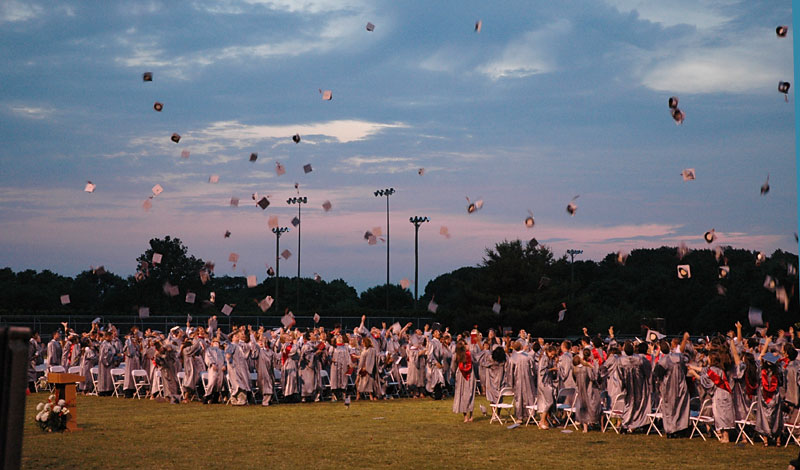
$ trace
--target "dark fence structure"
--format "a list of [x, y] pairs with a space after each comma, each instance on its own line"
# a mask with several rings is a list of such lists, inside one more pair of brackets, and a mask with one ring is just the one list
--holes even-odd
[[[97, 317], [90, 315], [39, 316], [35, 315], [1, 315], [0, 326], [28, 327], [32, 331], [48, 337], [56, 330], [63, 330], [62, 322], [66, 322], [69, 327], [77, 331], [89, 331], [94, 320], [98, 318], [102, 326], [114, 324], [120, 332], [126, 332], [134, 325], [143, 330], [149, 329], [165, 332], [176, 325], [183, 327], [187, 322], [187, 317], [182, 315], [164, 316], [160, 315], [141, 319], [134, 315], [112, 315]], [[336, 325], [350, 331], [361, 324], [361, 316], [321, 316], [319, 323], [315, 323], [312, 316], [295, 316], [296, 327], [301, 329], [314, 327], [316, 325], [331, 329]], [[217, 316], [219, 327], [226, 331], [233, 325], [252, 325], [256, 327], [275, 328], [281, 327], [281, 316], [227, 316], [221, 314]], [[373, 326], [381, 327], [384, 322], [387, 327], [398, 321], [403, 327], [410, 322], [413, 328], [423, 329], [426, 324], [431, 325], [438, 320], [428, 317], [379, 316], [368, 316], [364, 322], [367, 329]], [[210, 315], [192, 317], [190, 323], [193, 327], [206, 326]]]

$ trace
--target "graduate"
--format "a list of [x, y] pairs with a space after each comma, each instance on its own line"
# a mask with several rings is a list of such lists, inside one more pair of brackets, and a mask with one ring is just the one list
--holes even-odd
[[570, 352], [572, 348], [572, 343], [568, 340], [564, 340], [561, 344], [561, 354], [558, 359], [557, 363], [558, 371], [558, 391], [560, 392], [565, 389], [570, 388], [575, 388], [576, 384], [573, 378], [573, 354]]
[[296, 346], [294, 341], [288, 333], [281, 336], [281, 382], [283, 389], [284, 398], [293, 401], [297, 400], [295, 396], [299, 393], [298, 382], [298, 366], [300, 358], [300, 354]]
[[509, 380], [510, 386], [514, 392], [515, 413], [517, 420], [521, 421], [526, 418], [528, 413], [526, 407], [535, 405], [537, 390], [535, 379], [534, 364], [532, 359], [526, 352], [522, 351], [522, 345], [520, 341], [515, 341], [510, 345], [513, 351], [508, 361], [511, 367]]
[[135, 382], [132, 373], [133, 370], [141, 369], [141, 341], [138, 334], [138, 328], [134, 326], [130, 329], [130, 334], [126, 336], [122, 352], [126, 364], [124, 376], [123, 389], [126, 398], [132, 398], [135, 391]]
[[689, 366], [689, 374], [698, 379], [701, 386], [711, 395], [715, 429], [720, 435], [720, 443], [730, 443], [729, 433], [735, 426], [735, 419], [731, 385], [726, 372], [728, 360], [724, 351], [714, 351], [709, 356], [709, 367], [704, 369], [694, 366]]
[[319, 401], [320, 388], [321, 382], [320, 373], [321, 357], [325, 350], [318, 347], [321, 343], [317, 342], [317, 336], [307, 331], [304, 336], [304, 342], [300, 350], [299, 374], [298, 375], [302, 401]]
[[794, 346], [790, 343], [784, 344], [784, 353], [788, 362], [785, 367], [785, 377], [784, 390], [783, 394], [784, 398], [784, 402], [792, 411], [796, 411], [800, 402], [800, 361], [798, 358], [798, 353]]
[[156, 352], [154, 359], [155, 363], [159, 370], [165, 399], [174, 404], [180, 403], [180, 387], [176, 371], [178, 359], [177, 352], [168, 344], [164, 344], [157, 340], [154, 344]]
[[670, 351], [670, 344], [663, 340], [659, 344], [662, 354], [655, 367], [653, 373], [655, 384], [658, 388], [662, 403], [661, 408], [663, 427], [668, 436], [673, 435], [688, 428], [689, 424], [690, 409], [689, 404], [690, 398], [686, 382], [687, 368], [689, 357], [683, 352], [690, 335], [686, 332], [677, 351]]
[[48, 371], [54, 366], [60, 366], [62, 357], [62, 347], [60, 341], [60, 331], [58, 330], [53, 333], [51, 341], [47, 344], [47, 361]]
[[[783, 400], [781, 393], [781, 387], [783, 380], [783, 375], [778, 364], [778, 357], [771, 353], [763, 354], [760, 375], [761, 385], [758, 389], [755, 408], [756, 412], [756, 430], [761, 436], [764, 446], [768, 446], [771, 440], [775, 440], [777, 446], [780, 447], [780, 435], [783, 430], [783, 414], [782, 410]], [[769, 342], [769, 337], [762, 351], [766, 351]]]
[[408, 369], [406, 383], [410, 392], [413, 397], [421, 397], [423, 389], [425, 385], [425, 367], [424, 348], [425, 339], [421, 330], [417, 329], [414, 333], [409, 336], [407, 348], [407, 365]]
[[212, 339], [210, 346], [205, 351], [203, 356], [207, 372], [207, 386], [204, 391], [204, 403], [218, 402], [220, 394], [223, 388], [224, 380], [226, 369], [225, 356], [223, 351], [220, 347], [220, 340], [218, 336]]
[[541, 414], [540, 423], [541, 429], [549, 429], [549, 421], [552, 409], [555, 405], [558, 369], [556, 365], [555, 359], [557, 352], [556, 346], [548, 345], [539, 359], [537, 370], [537, 411]]
[[494, 349], [490, 350], [490, 343], [484, 343], [486, 348], [480, 354], [480, 365], [485, 371], [484, 379], [485, 391], [485, 396], [490, 403], [497, 403], [500, 396], [500, 392], [505, 385], [506, 381], [506, 374], [507, 356], [505, 351], [500, 345], [495, 345]]
[[444, 386], [443, 363], [444, 354], [442, 345], [439, 339], [441, 336], [439, 329], [433, 329], [432, 338], [429, 340], [425, 354], [426, 360], [426, 389], [429, 395], [433, 395], [434, 399], [439, 400], [442, 398], [442, 387]]
[[112, 396], [114, 389], [113, 381], [110, 370], [114, 367], [115, 350], [111, 343], [113, 336], [111, 332], [107, 331], [103, 336], [103, 340], [100, 345], [98, 357], [98, 380], [97, 391], [99, 396]]
[[250, 375], [249, 368], [246, 361], [249, 354], [249, 344], [242, 342], [250, 337], [245, 337], [244, 331], [241, 331], [231, 334], [231, 342], [225, 350], [226, 363], [228, 372], [228, 379], [230, 387], [230, 398], [231, 404], [238, 406], [242, 406], [247, 404], [247, 398], [251, 391], [250, 382]]
[[28, 374], [27, 372], [28, 389], [31, 394], [36, 392], [35, 383], [37, 380], [37, 372], [35, 368], [41, 359], [39, 346], [40, 338], [38, 333], [34, 332], [29, 340], [28, 357]]
[[573, 357], [573, 376], [575, 383], [576, 392], [575, 415], [575, 420], [581, 424], [584, 433], [588, 432], [588, 426], [599, 424], [602, 411], [601, 400], [601, 393], [598, 385], [599, 373], [599, 364], [593, 360], [591, 349], [583, 349], [583, 356], [576, 354]]
[[452, 409], [454, 413], [462, 413], [464, 416], [464, 423], [473, 421], [474, 402], [476, 389], [476, 378], [474, 373], [473, 360], [470, 353], [467, 349], [466, 343], [461, 339], [456, 344], [454, 357], [451, 368], [455, 380], [455, 388]]
[[621, 352], [617, 344], [613, 343], [609, 348], [608, 354], [605, 360], [600, 367], [600, 375], [603, 380], [608, 397], [610, 401], [607, 405], [612, 407], [614, 401], [619, 395], [624, 393], [621, 382], [619, 372]]
[[343, 399], [348, 382], [348, 372], [351, 367], [351, 359], [347, 344], [342, 335], [335, 336], [335, 347], [330, 357], [331, 361], [329, 377], [332, 394], [332, 400], [336, 401], [339, 397]]
[[203, 345], [196, 337], [193, 339], [187, 338], [182, 345], [179, 354], [182, 359], [184, 372], [183, 383], [183, 388], [184, 392], [183, 401], [187, 402], [191, 401], [194, 397], [199, 397], [197, 390], [197, 386], [200, 381], [200, 374], [202, 371], [197, 368], [197, 364], [195, 358], [203, 356]]
[[358, 374], [356, 381], [357, 394], [356, 399], [359, 400], [362, 393], [367, 395], [371, 401], [377, 400], [381, 393], [380, 377], [378, 373], [378, 361], [377, 352], [372, 343], [371, 339], [367, 336], [362, 339], [363, 349], [357, 366]]
[[626, 341], [623, 347], [625, 355], [620, 357], [620, 362], [618, 372], [622, 388], [625, 393], [625, 402], [622, 420], [623, 429], [632, 432], [637, 429], [648, 424], [647, 414], [651, 412], [652, 408], [648, 382], [649, 375], [645, 375], [643, 363], [645, 359], [639, 355], [634, 353], [634, 344], [630, 341]]
[[262, 395], [262, 406], [269, 406], [274, 392], [275, 381], [274, 374], [274, 369], [279, 366], [278, 355], [269, 348], [269, 344], [265, 334], [260, 334], [258, 340], [251, 336], [251, 344], [255, 344], [258, 346], [253, 349], [253, 355], [256, 360], [257, 385]]

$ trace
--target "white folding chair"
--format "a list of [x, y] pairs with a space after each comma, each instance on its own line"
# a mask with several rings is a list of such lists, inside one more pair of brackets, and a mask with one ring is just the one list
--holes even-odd
[[407, 378], [408, 372], [408, 367], [399, 367], [398, 369], [400, 377], [399, 378], [400, 381], [404, 390], [405, 390], [406, 395], [408, 395]]
[[[274, 378], [274, 389], [276, 392], [280, 392], [281, 396], [282, 396], [282, 389], [281, 373], [281, 369], [273, 368]], [[277, 397], [278, 393], [275, 393], [275, 398], [277, 401]]]
[[120, 397], [120, 392], [124, 384], [124, 379], [125, 369], [119, 368], [113, 368], [110, 372], [114, 389], [113, 392], [113, 396]]
[[558, 405], [565, 415], [564, 429], [566, 429], [569, 424], [572, 424], [575, 429], [579, 431], [579, 428], [573, 417], [577, 411], [576, 405], [577, 403], [577, 394], [575, 388], [569, 388], [564, 390], [567, 392], [562, 405]]
[[[496, 403], [491, 403], [490, 406], [492, 410], [492, 416], [490, 420], [490, 424], [495, 421], [496, 421], [504, 425], [505, 421], [502, 417], [502, 410], [507, 410], [507, 414], [516, 425], [517, 421], [513, 413], [514, 404], [515, 395], [513, 391], [510, 387], [506, 387], [501, 390]], [[511, 403], [504, 403], [503, 399], [508, 396], [512, 397]]]
[[648, 436], [651, 430], [655, 429], [659, 436], [663, 437], [663, 435], [656, 423], [657, 420], [663, 420], [662, 405], [663, 407], [663, 398], [661, 398], [654, 412], [646, 414], [650, 424], [646, 433]]
[[624, 404], [625, 394], [620, 392], [613, 400], [611, 408], [603, 411], [603, 423], [602, 432], [605, 433], [609, 424], [616, 433], [619, 434], [619, 427], [614, 424], [613, 419], [621, 419], [624, 412]]
[[527, 414], [527, 419], [525, 425], [528, 426], [531, 421], [538, 427], [540, 427], [540, 421], [537, 419], [536, 414], [537, 410], [537, 406], [536, 401], [533, 405], [529, 405], [525, 407]]
[[[712, 403], [710, 399], [705, 399], [702, 404], [698, 412], [690, 412], [690, 422], [693, 428], [690, 437], [691, 440], [697, 431], [705, 442], [706, 438], [700, 429], [698, 424], [704, 423], [709, 430], [715, 421], [712, 412]], [[720, 437], [715, 429], [713, 431], [714, 435], [719, 439]]]
[[784, 428], [788, 433], [788, 437], [784, 447], [787, 447], [791, 440], [800, 447], [800, 441], [799, 441], [796, 433], [800, 428], [800, 409], [794, 408], [789, 416], [791, 417], [793, 413], [795, 419], [791, 420], [791, 425], [788, 421], [784, 423]]
[[[331, 388], [331, 386], [329, 376], [327, 371], [323, 369], [321, 371], [321, 380], [323, 388], [323, 394], [326, 390], [330, 392]], [[389, 385], [391, 385], [391, 382], [389, 382]]]
[[204, 390], [207, 391], [209, 390], [209, 385], [208, 372], [206, 371], [202, 371], [200, 375]]
[[258, 374], [255, 372], [250, 372], [251, 391], [254, 397], [259, 390], [258, 385]]
[[140, 369], [135, 369], [131, 371], [135, 389], [135, 394], [137, 399], [141, 399], [142, 395], [141, 393], [142, 389], [147, 389], [145, 395], [145, 396], [149, 393], [150, 383], [148, 375], [146, 370]]
[[95, 367], [90, 368], [90, 373], [93, 390], [86, 395], [93, 395], [97, 396], [98, 394], [99, 369], [96, 365]]
[[180, 388], [180, 392], [182, 397], [185, 395], [184, 384], [185, 372], [181, 371], [177, 372], [177, 376], [178, 382]]
[[68, 373], [71, 374], [80, 374], [81, 367], [79, 366], [71, 366], [70, 368], [69, 366]]
[[755, 399], [750, 405], [744, 419], [735, 421], [736, 425], [738, 426], [739, 430], [735, 444], [737, 444], [741, 440], [743, 436], [751, 445], [755, 445], [752, 439], [747, 433], [746, 428], [748, 426], [756, 426], [754, 410], [756, 404]]

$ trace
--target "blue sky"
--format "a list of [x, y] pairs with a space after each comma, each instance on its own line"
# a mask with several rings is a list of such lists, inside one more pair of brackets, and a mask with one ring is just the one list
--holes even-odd
[[[778, 248], [796, 253], [797, 201], [794, 138], [794, 86], [786, 104], [777, 89], [778, 81], [792, 81], [792, 36], [776, 38], [775, 26], [792, 23], [790, 1], [673, 1], [601, 0], [562, 2], [507, 1], [499, 4], [474, 1], [270, 0], [169, 2], [8, 2], [0, 4], [0, 54], [5, 65], [0, 71], [0, 218], [0, 263], [16, 270], [47, 268], [70, 276], [98, 264], [122, 275], [131, 274], [150, 237], [179, 236], [196, 256], [217, 262], [217, 274], [255, 274], [263, 280], [266, 265], [274, 265], [275, 238], [268, 228], [269, 215], [288, 226], [297, 209], [286, 204], [296, 184], [309, 201], [303, 212], [302, 275], [345, 279], [360, 290], [385, 282], [385, 244], [367, 245], [363, 232], [385, 224], [385, 200], [372, 196], [377, 188], [396, 187], [391, 200], [392, 282], [413, 278], [413, 215], [432, 218], [420, 231], [420, 284], [458, 267], [480, 263], [485, 248], [505, 239], [536, 237], [560, 256], [569, 248], [581, 248], [590, 260], [618, 250], [680, 244], [703, 248], [702, 233], [715, 227], [719, 244], [771, 252]], [[687, 121], [676, 127], [666, 104], [670, 95], [678, 96]], [[272, 205], [264, 212], [249, 200], [252, 193], [269, 195]], [[147, 212], [141, 207], [156, 183], [165, 188]], [[465, 197], [484, 200], [484, 209], [469, 215]], [[282, 239], [281, 247], [296, 252], [296, 229]], [[697, 180], [685, 183], [679, 176], [683, 168], [696, 168]], [[579, 211], [571, 218], [564, 209], [575, 194]], [[531, 230], [522, 224], [530, 209], [537, 222]], [[236, 270], [226, 261], [231, 251], [241, 255]], [[771, 192], [761, 197], [759, 189], [769, 173]], [[318, 90], [332, 89], [333, 101], [323, 101]], [[281, 273], [295, 272], [295, 258], [289, 259]], [[83, 192], [87, 179], [98, 185], [94, 193]], [[287, 174], [276, 176], [275, 162], [284, 164]], [[144, 71], [154, 72], [153, 83], [142, 82]], [[165, 104], [161, 114], [152, 110], [155, 100]], [[173, 131], [182, 135], [179, 145], [169, 141]], [[237, 209], [228, 204], [234, 195], [242, 201]], [[334, 208], [325, 214], [321, 206], [327, 199]], [[303, 136], [300, 145], [290, 141], [295, 132]], [[449, 228], [449, 239], [438, 234], [442, 226]], [[255, 163], [247, 162], [251, 151], [260, 155]]]

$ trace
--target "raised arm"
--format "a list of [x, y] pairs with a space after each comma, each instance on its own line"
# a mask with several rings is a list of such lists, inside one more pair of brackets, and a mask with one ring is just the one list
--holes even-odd
[[742, 334], [742, 326], [741, 322], [737, 321], [735, 325], [737, 332], [737, 333], [736, 337], [739, 344], [742, 344], [743, 339]]
[[736, 345], [735, 346], [734, 340], [729, 341], [730, 345], [730, 349], [734, 360], [735, 365], [738, 366], [741, 362]]
[[680, 348], [680, 353], [684, 353], [686, 344], [689, 340], [689, 335], [688, 331], [684, 333], [679, 349]]

